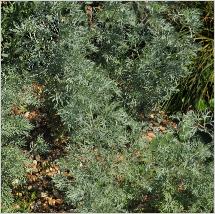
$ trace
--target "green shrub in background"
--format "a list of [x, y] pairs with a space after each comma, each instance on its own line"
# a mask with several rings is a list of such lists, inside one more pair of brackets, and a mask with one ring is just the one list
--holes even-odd
[[12, 212], [16, 209], [13, 206], [14, 201], [15, 203], [14, 196], [12, 193], [12, 188], [16, 186], [21, 185], [25, 182], [26, 166], [29, 162], [27, 158], [18, 146], [12, 144], [7, 146], [2, 147], [2, 151], [1, 156], [2, 160], [3, 160], [1, 165], [2, 169], [1, 180], [2, 178], [2, 188], [1, 192], [2, 204], [2, 211], [5, 212]]
[[[19, 137], [23, 135], [27, 135], [32, 128], [32, 125], [23, 117], [25, 112], [28, 110], [29, 106], [35, 106], [38, 104], [37, 101], [33, 95], [31, 84], [31, 80], [28, 80], [26, 76], [21, 77], [13, 71], [16, 69], [7, 68], [8, 75], [2, 73], [2, 88], [1, 92], [2, 104], [2, 141], [3, 145], [8, 144], [13, 140], [15, 145], [19, 143]], [[3, 66], [3, 73], [6, 69]]]
[[[107, 71], [110, 77], [118, 82], [119, 87], [122, 88], [124, 101], [130, 112], [134, 112], [136, 114], [138, 110], [147, 112], [162, 102], [169, 99], [177, 90], [176, 88], [181, 78], [187, 76], [191, 71], [190, 67], [196, 57], [198, 46], [194, 41], [194, 34], [200, 30], [202, 26], [200, 19], [201, 10], [186, 7], [177, 9], [178, 11], [171, 10], [171, 4], [167, 3], [154, 2], [149, 3], [141, 2], [131, 2], [124, 4], [116, 2], [104, 4], [104, 9], [95, 14], [96, 23], [94, 28], [95, 34], [96, 44], [98, 48], [98, 52], [92, 56], [96, 58], [97, 63], [102, 65]], [[176, 26], [174, 20], [181, 23], [180, 30]], [[170, 14], [172, 17], [169, 21]]]
[[[32, 81], [38, 82], [45, 85], [53, 75], [55, 75], [59, 68], [54, 60], [55, 52], [59, 34], [59, 11], [60, 9], [63, 17], [65, 8], [65, 7], [70, 5], [66, 3], [64, 4], [52, 2], [8, 2], [2, 9], [2, 51], [3, 65], [13, 65], [16, 69], [16, 73], [18, 73], [26, 75], [27, 72]], [[5, 68], [5, 72], [7, 72]]]
[[[49, 85], [49, 81], [53, 82], [53, 78], [55, 74], [60, 74], [60, 61], [55, 62], [58, 52], [54, 53], [57, 49], [55, 44], [58, 39], [58, 23], [59, 25], [58, 15], [62, 18], [70, 7], [74, 5], [69, 3], [58, 4], [49, 2], [8, 2], [1, 8], [2, 12], [2, 67], [2, 141], [2, 162], [6, 162], [2, 167], [2, 172], [10, 172], [14, 170], [13, 165], [14, 160], [18, 161], [16, 166], [19, 173], [15, 171], [9, 177], [9, 173], [3, 173], [5, 174], [2, 178], [2, 197], [4, 198], [2, 202], [2, 210], [9, 212], [16, 211], [13, 205], [14, 197], [12, 193], [13, 186], [12, 181], [15, 179], [24, 180], [27, 171], [24, 165], [26, 157], [22, 150], [24, 148], [31, 148], [31, 154], [43, 154], [47, 152], [49, 148], [42, 138], [38, 137], [34, 143], [29, 141], [29, 135], [37, 124], [32, 124], [26, 118], [25, 113], [40, 107], [52, 110], [50, 103], [43, 99], [38, 100], [33, 92], [33, 84], [36, 83]], [[26, 139], [31, 143], [31, 146], [27, 144]], [[50, 88], [54, 87], [50, 83]]]
[[[12, 193], [12, 188], [16, 185], [20, 185], [24, 182], [25, 178], [26, 170], [26, 165], [28, 161], [27, 157], [21, 149], [22, 147], [27, 146], [26, 141], [26, 137], [29, 136], [30, 131], [33, 129], [33, 125], [24, 117], [24, 113], [28, 110], [29, 106], [36, 106], [38, 105], [37, 101], [34, 97], [31, 87], [30, 80], [25, 76], [20, 76], [14, 71], [15, 69], [7, 67], [3, 67], [2, 79], [1, 100], [2, 98], [1, 115], [2, 122], [1, 131], [1, 146], [2, 151], [1, 155], [2, 165], [1, 164], [2, 170], [2, 211], [7, 212], [12, 212], [13, 210], [12, 203], [14, 199]], [[7, 69], [7, 75], [4, 73]]]
[[[41, 46], [44, 46], [44, 37], [48, 36], [44, 32], [44, 28], [38, 25], [42, 19], [38, 20], [40, 8], [37, 8], [35, 2], [8, 2], [1, 7], [2, 13], [2, 70], [1, 79], [2, 83], [1, 88], [1, 94], [2, 104], [1, 108], [2, 122], [1, 132], [2, 152], [2, 211], [7, 212], [17, 212], [13, 204], [17, 202], [12, 193], [12, 189], [18, 185], [21, 185], [25, 183], [25, 177], [27, 172], [26, 165], [28, 162], [28, 157], [24, 154], [23, 149], [29, 147], [27, 140], [35, 126], [26, 119], [25, 114], [27, 112], [42, 105], [41, 100], [39, 101], [35, 95], [33, 84], [39, 80], [41, 76], [39, 66], [32, 67], [33, 63], [42, 61], [40, 57], [42, 51]], [[36, 34], [41, 39], [39, 40], [35, 39]], [[42, 59], [45, 59], [43, 54]]]
[[[34, 127], [23, 116], [24, 111], [40, 106], [49, 111], [52, 115], [57, 114], [64, 123], [63, 132], [69, 135], [69, 143], [66, 156], [57, 161], [60, 165], [62, 173], [53, 178], [56, 188], [64, 192], [65, 202], [70, 206], [75, 206], [77, 211], [84, 212], [211, 212], [213, 208], [213, 174], [212, 167], [213, 159], [211, 141], [213, 123], [209, 122], [211, 117], [203, 114], [197, 117], [197, 113], [189, 113], [181, 118], [178, 131], [169, 130], [165, 135], [158, 135], [150, 144], [142, 138], [142, 132], [146, 131], [142, 123], [136, 120], [140, 113], [148, 113], [175, 94], [180, 80], [187, 77], [192, 71], [201, 44], [196, 43], [195, 36], [202, 28], [201, 15], [202, 9], [185, 3], [143, 2], [106, 2], [97, 4], [93, 2], [84, 3], [76, 2], [9, 2], [2, 8], [3, 14], [2, 25], [3, 29], [2, 54], [3, 61], [2, 88], [2, 159], [3, 181], [2, 186], [3, 210], [11, 212], [14, 198], [11, 193], [12, 181], [24, 181], [26, 158], [21, 149], [26, 145], [25, 138]], [[36, 138], [31, 147], [32, 154], [46, 154], [50, 149], [41, 135]], [[45, 87], [43, 99], [37, 100], [32, 94], [32, 82], [42, 83]], [[13, 114], [13, 108], [18, 106], [19, 114]], [[92, 15], [87, 14], [87, 6], [92, 8]], [[205, 142], [202, 132], [208, 136], [209, 141]], [[13, 159], [17, 160], [16, 168], [13, 167]], [[56, 126], [56, 133], [62, 130]], [[204, 107], [204, 101], [198, 104]]]

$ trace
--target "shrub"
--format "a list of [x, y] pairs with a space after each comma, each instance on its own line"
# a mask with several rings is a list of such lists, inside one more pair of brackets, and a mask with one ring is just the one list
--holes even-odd
[[179, 124], [179, 131], [177, 135], [171, 131], [163, 136], [158, 137], [150, 144], [146, 144], [144, 151], [145, 165], [144, 163], [145, 173], [149, 179], [150, 183], [149, 187], [151, 187], [150, 194], [154, 194], [159, 197], [153, 202], [160, 212], [210, 212], [213, 208], [212, 197], [213, 199], [213, 187], [212, 183], [213, 177], [213, 162], [211, 162], [211, 157], [213, 160], [213, 155], [211, 151], [211, 145], [204, 145], [205, 142], [196, 137], [198, 128], [194, 128], [198, 123], [193, 114], [190, 113], [183, 116], [182, 120]]
[[[211, 138], [212, 134], [210, 117], [189, 112], [185, 115], [177, 117], [180, 122], [177, 130], [170, 129], [164, 134], [155, 133], [156, 137], [152, 142], [148, 143], [142, 134], [148, 130], [150, 124], [139, 121], [141, 113], [147, 113], [157, 108], [176, 91], [179, 80], [186, 77], [190, 72], [199, 47], [194, 40], [194, 34], [200, 30], [202, 26], [200, 19], [201, 9], [188, 7], [185, 3], [177, 3], [177, 11], [173, 3], [155, 2], [110, 2], [98, 3], [90, 2], [81, 4], [76, 2], [32, 2], [22, 3], [10, 2], [3, 9], [3, 76], [2, 80], [3, 118], [2, 134], [3, 180], [3, 209], [11, 212], [14, 199], [12, 194], [13, 182], [24, 181], [26, 156], [21, 152], [26, 143], [26, 138], [34, 127], [26, 117], [24, 112], [41, 106], [48, 112], [47, 127], [53, 130], [55, 124], [49, 122], [57, 118], [64, 123], [56, 127], [53, 135], [60, 136], [66, 134], [68, 146], [66, 150], [67, 155], [55, 161], [60, 165], [61, 173], [52, 178], [56, 188], [64, 192], [64, 199], [69, 207], [75, 206], [77, 212], [210, 212], [212, 208], [212, 182], [213, 178], [212, 165], [213, 160]], [[42, 155], [48, 154], [49, 147], [41, 133], [37, 133], [29, 152]], [[44, 86], [43, 98], [36, 99], [32, 85], [33, 81]], [[14, 169], [13, 159], [17, 161]]]
[[14, 199], [12, 194], [13, 182], [17, 181], [19, 185], [23, 184], [26, 172], [25, 164], [27, 163], [27, 157], [21, 149], [25, 146], [27, 146], [26, 139], [30, 132], [33, 128], [33, 126], [24, 116], [25, 112], [28, 111], [29, 107], [38, 105], [37, 101], [33, 94], [31, 83], [31, 80], [26, 76], [20, 76], [16, 73], [14, 68], [6, 67], [3, 66], [2, 80], [1, 100], [2, 98], [2, 109], [1, 113], [2, 117], [2, 130], [1, 134], [2, 146], [1, 150], [2, 164], [2, 211], [7, 212], [15, 211], [12, 205]]
[[96, 146], [82, 145], [78, 142], [72, 145], [68, 156], [60, 161], [61, 168], [70, 172], [67, 176], [59, 175], [54, 178], [57, 187], [65, 192], [65, 197], [68, 203], [75, 204], [79, 212], [126, 212], [130, 211], [141, 212], [154, 211], [165, 212], [210, 212], [213, 208], [213, 168], [211, 160], [213, 158], [209, 145], [205, 145], [200, 139], [195, 137], [197, 131], [191, 132], [192, 127], [187, 126], [187, 121], [192, 120], [193, 124], [198, 122], [193, 119], [193, 114], [185, 115], [179, 125], [181, 128], [178, 134], [173, 130], [163, 135], [158, 135], [155, 140], [149, 143], [136, 139], [135, 143], [131, 144], [130, 148], [113, 149], [105, 149], [100, 145]]
[[25, 167], [28, 162], [28, 160], [24, 153], [20, 149], [19, 147], [12, 144], [7, 146], [2, 147], [2, 149], [1, 156], [3, 161], [2, 164], [2, 188], [1, 192], [2, 202], [2, 211], [5, 212], [10, 212], [15, 210], [13, 206], [12, 206], [14, 201], [14, 197], [12, 193], [12, 188], [18, 185], [22, 185], [25, 181], [26, 167]]
[[[198, 47], [194, 42], [194, 33], [198, 32], [202, 25], [200, 19], [200, 12], [196, 9], [184, 8], [180, 8], [178, 12], [174, 11], [168, 3], [159, 3], [131, 2], [123, 4], [116, 2], [104, 4], [103, 10], [96, 12], [96, 20], [98, 24], [95, 27], [95, 37], [98, 50], [95, 55], [97, 58], [97, 63], [102, 65], [108, 73], [111, 78], [117, 81], [119, 87], [122, 89], [125, 106], [127, 106], [129, 111], [135, 114], [137, 110], [146, 112], [156, 105], [160, 104], [164, 101], [169, 99], [172, 94], [176, 92], [176, 87], [182, 77], [186, 77], [190, 72], [190, 67], [195, 59]], [[180, 23], [180, 26], [175, 24], [176, 21]], [[173, 17], [169, 20], [168, 16]]]

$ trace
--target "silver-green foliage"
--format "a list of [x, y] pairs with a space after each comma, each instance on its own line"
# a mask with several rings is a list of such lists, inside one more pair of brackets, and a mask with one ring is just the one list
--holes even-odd
[[[22, 139], [22, 136], [27, 136], [29, 132], [33, 127], [24, 117], [24, 112], [27, 111], [27, 107], [31, 105], [36, 105], [38, 104], [36, 99], [33, 95], [32, 87], [27, 77], [23, 76], [23, 77], [16, 74], [15, 69], [8, 68], [3, 66], [3, 71], [6, 72], [2, 74], [2, 89], [1, 93], [2, 105], [2, 143], [3, 145], [12, 143], [17, 144], [19, 143], [19, 139]], [[19, 113], [13, 110], [16, 109], [21, 113]]]
[[28, 161], [26, 155], [20, 150], [20, 146], [26, 146], [26, 137], [29, 136], [30, 131], [33, 129], [33, 125], [24, 117], [24, 113], [29, 106], [37, 106], [38, 104], [36, 99], [33, 95], [32, 87], [30, 77], [26, 76], [21, 76], [16, 73], [16, 69], [12, 66], [8, 67], [3, 65], [3, 71], [2, 75], [1, 102], [1, 117], [2, 121], [1, 134], [1, 143], [2, 177], [1, 176], [2, 184], [2, 211], [7, 212], [13, 211], [12, 203], [14, 199], [12, 193], [12, 189], [14, 186], [14, 181], [16, 185], [18, 184], [22, 184], [25, 179], [26, 169], [25, 165]]
[[14, 201], [14, 197], [12, 193], [12, 188], [25, 182], [25, 178], [24, 176], [26, 173], [26, 166], [28, 162], [28, 161], [27, 157], [23, 153], [18, 146], [12, 144], [2, 147], [1, 155], [2, 161], [1, 170], [2, 168], [1, 175], [2, 185], [1, 189], [2, 199], [2, 211], [6, 212], [10, 212], [14, 209], [13, 208], [12, 206]]
[[[130, 2], [126, 4], [111, 2], [104, 5], [104, 10], [97, 12], [96, 16], [98, 23], [95, 29], [96, 41], [99, 48], [97, 56], [100, 59], [99, 64], [103, 60], [103, 66], [108, 72], [111, 78], [116, 79], [123, 91], [126, 99], [126, 104], [130, 110], [137, 107], [141, 107], [147, 111], [155, 107], [156, 104], [161, 104], [164, 100], [168, 100], [175, 91], [180, 79], [188, 75], [192, 71], [188, 68], [192, 63], [198, 50], [198, 46], [194, 42], [194, 34], [199, 31], [202, 25], [200, 18], [200, 12], [196, 9], [183, 8], [178, 10], [171, 11], [167, 3], [147, 2]], [[179, 22], [181, 26], [180, 31], [176, 28]], [[173, 17], [170, 22], [166, 17]], [[134, 4], [139, 5], [135, 10]], [[177, 20], [177, 25], [173, 22]]]
[[[160, 212], [210, 212], [213, 208], [213, 175], [213, 163], [211, 160], [213, 157], [210, 146], [204, 144], [201, 140], [194, 137], [197, 132], [193, 132], [193, 127], [188, 126], [183, 131], [178, 133], [179, 135], [184, 137], [179, 139], [172, 133], [168, 133], [163, 137], [159, 137], [149, 145], [147, 146], [147, 151], [145, 155], [148, 162], [146, 165], [146, 174], [153, 172], [153, 179], [151, 179], [152, 185], [152, 191], [159, 195], [160, 199], [157, 201]], [[186, 119], [191, 120], [193, 119], [189, 116], [180, 123], [186, 123]]]
[[48, 152], [50, 148], [48, 144], [45, 141], [43, 137], [44, 136], [38, 135], [37, 140], [36, 138], [35, 142], [32, 142], [31, 149], [31, 151], [29, 151], [36, 155], [37, 154], [44, 155]]
[[[142, 203], [145, 195], [150, 195], [154, 197], [149, 203], [155, 211], [166, 212], [207, 212], [212, 210], [212, 156], [208, 146], [204, 145], [199, 138], [195, 137], [197, 129], [190, 128], [190, 124], [195, 124], [193, 115], [185, 117], [178, 134], [172, 131], [162, 136], [157, 136], [155, 140], [149, 144], [141, 138], [141, 124], [135, 121], [125, 110], [125, 104], [131, 112], [139, 105], [145, 104], [144, 108], [148, 109], [168, 98], [170, 94], [174, 92], [178, 79], [189, 74], [189, 67], [198, 49], [193, 42], [193, 34], [200, 28], [198, 11], [183, 11], [179, 14], [172, 15], [185, 26], [184, 32], [178, 32], [172, 23], [168, 22], [163, 16], [168, 10], [168, 5], [148, 2], [144, 6], [145, 21], [140, 21], [141, 9], [137, 15], [133, 3], [106, 2], [103, 9], [94, 14], [96, 23], [90, 31], [87, 21], [87, 16], [78, 3], [49, 2], [35, 3], [34, 12], [30, 18], [25, 20], [13, 29], [17, 36], [15, 42], [18, 50], [24, 47], [25, 51], [20, 55], [18, 68], [35, 74], [36, 78], [46, 83], [45, 92], [47, 103], [54, 107], [64, 124], [70, 139], [67, 156], [59, 161], [62, 173], [54, 178], [55, 186], [64, 192], [66, 202], [70, 205], [75, 205], [77, 210], [81, 212], [108, 212], [147, 211], [147, 206], [141, 210], [133, 204], [137, 201]], [[5, 76], [6, 83], [3, 87], [3, 119], [3, 138], [6, 145], [3, 149], [8, 166], [4, 165], [2, 170], [13, 170], [11, 158], [19, 153], [20, 172], [17, 174], [20, 179], [24, 173], [24, 157], [17, 150], [11, 155], [7, 149], [13, 143], [21, 142], [31, 129], [31, 125], [21, 116], [10, 116], [10, 110], [13, 104], [19, 101], [19, 94], [27, 93], [19, 106], [35, 105], [28, 90], [20, 91], [23, 85], [28, 85], [15, 75], [15, 67], [13, 71]], [[11, 202], [10, 193], [11, 179], [17, 178], [11, 174], [12, 178], [5, 173], [4, 184], [5, 188], [4, 193], [6, 200]], [[38, 152], [37, 145], [44, 145], [43, 139], [39, 137], [33, 149]], [[63, 169], [70, 170], [70, 176], [64, 176]], [[186, 26], [191, 26], [187, 32]], [[98, 58], [92, 58], [96, 53]], [[7, 79], [13, 79], [9, 84]]]
[[[181, 132], [177, 133], [173, 130], [168, 131], [165, 135], [159, 135], [150, 143], [145, 142], [139, 138], [128, 148], [121, 148], [120, 150], [103, 148], [99, 145], [95, 146], [83, 145], [80, 143], [71, 145], [69, 155], [60, 161], [61, 169], [70, 170], [70, 177], [59, 175], [54, 178], [57, 187], [64, 192], [66, 201], [76, 206], [77, 210], [81, 212], [120, 212], [131, 211], [146, 212], [149, 204], [152, 210], [162, 212], [210, 212], [213, 207], [213, 168], [211, 160], [213, 156], [209, 145], [204, 145], [204, 143], [195, 137], [196, 131], [191, 136], [187, 134], [192, 130], [188, 127]], [[152, 199], [140, 208], [132, 206], [132, 202], [137, 201], [141, 204], [146, 194]], [[186, 124], [187, 120], [194, 120], [192, 114], [185, 115], [179, 125]], [[178, 138], [182, 133], [185, 137], [182, 139]]]
[[[63, 175], [57, 175], [54, 179], [56, 186], [65, 193], [66, 203], [75, 205], [79, 212], [121, 212], [135, 210], [131, 205], [133, 200], [142, 201], [144, 195], [152, 195], [156, 198], [151, 205], [152, 209], [164, 212], [186, 212], [193, 211], [198, 212], [203, 210], [208, 211], [212, 209], [212, 166], [206, 162], [211, 158], [210, 150], [197, 138], [191, 138], [196, 132], [186, 127], [178, 133], [171, 131], [163, 136], [158, 136], [150, 145], [140, 138], [140, 124], [136, 122], [126, 113], [121, 100], [122, 93], [117, 84], [121, 77], [126, 76], [133, 78], [133, 83], [137, 82], [138, 86], [142, 84], [145, 88], [143, 95], [149, 98], [143, 101], [150, 103], [158, 95], [162, 100], [176, 85], [177, 79], [189, 72], [188, 68], [196, 52], [196, 47], [189, 35], [176, 33], [173, 27], [159, 16], [159, 8], [153, 8], [157, 5], [150, 5], [148, 9], [153, 15], [149, 20], [150, 39], [148, 40], [144, 50], [137, 60], [123, 59], [123, 55], [129, 49], [117, 49], [120, 42], [124, 41], [122, 32], [117, 35], [108, 28], [108, 34], [103, 33], [103, 37], [110, 35], [117, 40], [105, 40], [119, 43], [115, 46], [105, 45], [110, 55], [106, 66], [110, 65], [110, 73], [106, 72], [107, 67], [99, 65], [87, 59], [90, 53], [96, 50], [89, 41], [96, 31], [88, 32], [87, 26], [77, 22], [75, 27], [69, 20], [63, 32], [59, 46], [59, 53], [62, 57], [60, 74], [51, 82], [56, 85], [49, 93], [57, 111], [64, 123], [68, 128], [71, 138], [70, 146], [68, 148], [68, 156], [60, 160], [61, 169], [70, 170], [71, 175], [67, 177]], [[121, 7], [110, 7], [110, 13], [113, 9], [113, 14], [127, 18], [133, 15], [123, 16], [128, 11], [122, 9], [128, 5]], [[123, 22], [117, 20], [111, 24], [116, 24], [116, 29], [122, 29]], [[135, 65], [135, 69], [128, 76], [128, 70]], [[183, 185], [184, 190], [179, 190], [180, 185]], [[132, 96], [132, 91], [125, 91]], [[137, 90], [134, 86], [133, 93]], [[185, 119], [184, 124], [189, 124]], [[126, 80], [125, 84], [131, 83]], [[110, 79], [112, 73], [114, 78]], [[154, 15], [154, 10], [158, 12]]]

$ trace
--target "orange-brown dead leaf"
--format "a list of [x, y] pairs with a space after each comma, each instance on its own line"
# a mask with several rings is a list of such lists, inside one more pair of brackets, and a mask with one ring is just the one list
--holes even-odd
[[32, 185], [29, 185], [28, 188], [28, 190], [31, 190], [33, 188]]
[[55, 203], [59, 205], [63, 203], [63, 200], [61, 199], [57, 199], [56, 198]]
[[39, 113], [37, 110], [35, 110], [31, 112], [26, 112], [24, 115], [24, 117], [30, 121], [32, 121], [38, 119]]
[[59, 166], [55, 165], [53, 167], [57, 172], [59, 170]]
[[43, 198], [47, 198], [48, 196], [48, 194], [44, 192], [41, 192], [41, 197]]
[[63, 175], [66, 176], [70, 176], [70, 173], [66, 172], [63, 172]]
[[146, 194], [143, 198], [144, 202], [149, 201], [150, 197], [147, 195]]
[[93, 10], [92, 6], [88, 5], [85, 6], [85, 11], [88, 17], [88, 23], [91, 28], [93, 24]]
[[47, 197], [48, 201], [48, 204], [53, 206], [54, 204], [55, 206], [56, 200], [51, 197]]
[[150, 142], [156, 137], [154, 133], [152, 131], [148, 131], [147, 133], [143, 135], [143, 139], [144, 138], [149, 142]]
[[33, 89], [36, 93], [41, 94], [43, 91], [45, 86], [41, 84], [37, 83], [33, 83], [32, 86], [33, 84]]
[[50, 177], [51, 177], [56, 173], [50, 172], [48, 172], [46, 175]]
[[17, 192], [16, 195], [20, 197], [22, 196], [22, 193], [21, 192]]
[[16, 204], [14, 206], [15, 209], [20, 209], [20, 205]]
[[38, 178], [36, 175], [28, 174], [27, 177], [29, 181], [36, 181]]
[[98, 161], [102, 161], [102, 157], [100, 155], [96, 155], [96, 160]]
[[44, 202], [43, 206], [46, 210], [48, 208], [48, 204], [46, 200], [45, 203]]
[[159, 130], [162, 132], [166, 130], [166, 128], [162, 126], [159, 126]]
[[172, 126], [175, 130], [177, 128], [177, 124], [173, 122], [172, 125]]
[[152, 119], [154, 119], [155, 115], [154, 117], [154, 114], [150, 114], [149, 117]]
[[37, 165], [37, 160], [33, 160], [33, 164], [36, 165]]
[[36, 155], [35, 159], [38, 161], [42, 160], [41, 159], [40, 155]]
[[159, 114], [164, 115], [165, 115], [165, 112], [163, 111], [159, 111]]
[[135, 149], [134, 154], [137, 158], [138, 157], [140, 156], [140, 151], [136, 150]]
[[48, 163], [49, 165], [48, 160], [46, 160], [42, 162], [42, 166], [44, 167], [48, 165]]
[[154, 138], [156, 137], [154, 133], [152, 131], [148, 131], [147, 134], [148, 137], [153, 139]]
[[161, 123], [162, 126], [167, 126], [169, 122], [168, 120], [164, 119]]
[[24, 113], [23, 110], [20, 109], [20, 107], [14, 105], [11, 110], [12, 112], [12, 114], [16, 115], [20, 115]]
[[148, 136], [146, 136], [146, 140], [150, 142], [154, 139]]

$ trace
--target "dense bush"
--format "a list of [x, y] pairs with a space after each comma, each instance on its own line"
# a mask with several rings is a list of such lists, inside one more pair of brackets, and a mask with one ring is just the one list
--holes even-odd
[[[122, 5], [116, 2], [111, 3], [107, 3], [107, 12], [100, 11], [95, 14], [99, 25], [95, 27], [96, 35], [96, 43], [99, 49], [96, 55], [98, 59], [102, 58], [104, 62], [102, 64], [108, 72], [110, 77], [116, 79], [124, 94], [124, 101], [130, 111], [134, 108], [136, 113], [136, 109], [142, 109], [146, 112], [155, 106], [155, 104], [161, 104], [164, 100], [168, 100], [172, 94], [176, 92], [176, 89], [179, 79], [188, 75], [191, 71], [189, 66], [195, 58], [198, 49], [198, 45], [194, 41], [193, 35], [202, 27], [199, 18], [200, 13], [197, 9], [181, 8], [177, 11], [171, 10], [171, 5], [160, 3], [153, 3], [147, 4], [143, 2], [132, 2]], [[133, 4], [136, 4], [137, 9], [135, 12]], [[180, 26], [176, 25], [175, 22], [181, 22]], [[169, 20], [168, 16], [172, 16], [172, 19]], [[102, 63], [99, 59], [98, 63]]]
[[[13, 205], [15, 200], [12, 191], [15, 185], [24, 185], [28, 157], [39, 155], [46, 157], [53, 148], [54, 135], [67, 139], [66, 155], [63, 151], [61, 157], [54, 162], [60, 165], [61, 173], [53, 176], [54, 188], [62, 192], [66, 204], [79, 212], [211, 212], [213, 208], [213, 129], [213, 110], [207, 113], [190, 111], [185, 114], [171, 116], [178, 124], [177, 128], [166, 127], [166, 132], [161, 134], [153, 128], [147, 118], [154, 109], [161, 110], [161, 105], [169, 100], [178, 90], [180, 81], [188, 77], [194, 71], [201, 44], [195, 41], [195, 37], [202, 29], [203, 25], [200, 18], [202, 14], [201, 7], [180, 2], [82, 2], [8, 2], [2, 8], [2, 25], [3, 29], [2, 52], [2, 162], [2, 199], [3, 211], [15, 211]], [[30, 120], [28, 115], [35, 109], [42, 114], [42, 122]], [[156, 136], [152, 141], [148, 142], [144, 135], [152, 128]], [[43, 92], [35, 93], [35, 85]], [[47, 129], [42, 134], [40, 125]]]
[[[26, 76], [20, 76], [11, 68], [7, 68], [3, 67], [1, 96], [2, 102], [2, 109], [1, 113], [2, 117], [1, 136], [2, 143], [1, 146], [2, 151], [1, 155], [2, 159], [2, 209], [5, 211], [10, 212], [10, 206], [13, 200], [12, 194], [11, 193], [13, 185], [12, 182], [17, 181], [20, 185], [25, 179], [27, 158], [23, 151], [19, 148], [26, 146], [26, 138], [29, 134], [33, 127], [33, 126], [25, 117], [24, 119], [24, 114], [29, 106], [34, 106], [38, 105], [37, 100], [34, 98], [32, 88], [29, 80], [24, 77]], [[7, 75], [5, 75], [4, 71], [7, 71]]]
[[[213, 159], [211, 148], [198, 138], [196, 136], [198, 128], [194, 128], [198, 123], [192, 112], [182, 118], [184, 119], [179, 124], [180, 128], [178, 133], [170, 129], [165, 135], [158, 135], [156, 139], [149, 143], [137, 136], [135, 142], [129, 148], [123, 147], [119, 149], [104, 149], [100, 144], [95, 146], [90, 146], [77, 141], [72, 145], [68, 156], [59, 161], [64, 170], [70, 170], [70, 175], [66, 178], [60, 175], [55, 177], [56, 186], [65, 192], [67, 202], [76, 205], [78, 211], [87, 212], [123, 212], [130, 211], [147, 212], [151, 211], [166, 212], [210, 212], [213, 208], [213, 174], [211, 158]], [[148, 201], [143, 201], [147, 197], [151, 199]], [[85, 140], [87, 141], [87, 135]]]

